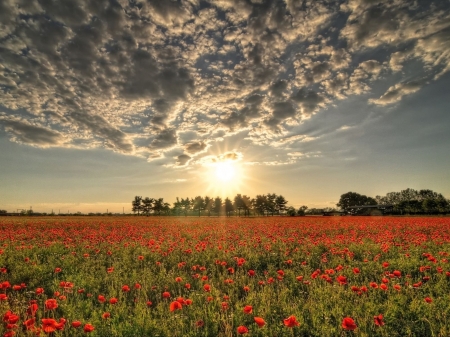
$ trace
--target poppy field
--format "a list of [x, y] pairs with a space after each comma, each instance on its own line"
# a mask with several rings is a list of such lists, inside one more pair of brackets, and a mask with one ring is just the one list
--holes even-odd
[[294, 336], [450, 336], [450, 218], [340, 217], [265, 217], [257, 218], [87, 217], [5, 218], [0, 220], [0, 336]]

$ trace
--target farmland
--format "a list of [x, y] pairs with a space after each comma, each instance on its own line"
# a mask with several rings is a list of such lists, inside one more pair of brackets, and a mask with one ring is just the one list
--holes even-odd
[[156, 217], [40, 218], [21, 217], [0, 219], [0, 313], [3, 320], [0, 333], [5, 336], [233, 336], [450, 336], [450, 266], [448, 262], [450, 250], [450, 218], [333, 217], [189, 218]]

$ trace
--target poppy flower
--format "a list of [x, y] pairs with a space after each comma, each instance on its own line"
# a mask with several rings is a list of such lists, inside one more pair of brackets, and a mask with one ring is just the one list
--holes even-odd
[[117, 303], [118, 302], [117, 298], [111, 298], [109, 301], [109, 303], [113, 305]]
[[428, 297], [425, 297], [424, 301], [428, 303], [432, 303], [433, 302], [432, 298]]
[[354, 269], [353, 267], [353, 273], [355, 274], [359, 274], [360, 273], [360, 269], [355, 267]]
[[147, 307], [149, 307], [153, 304], [152, 303], [151, 301], [147, 301], [146, 303]]
[[185, 301], [185, 305], [189, 305], [188, 306], [192, 304], [193, 303], [192, 299], [186, 299]]
[[248, 275], [252, 277], [255, 276], [255, 271], [253, 270], [249, 270], [248, 273]]
[[203, 287], [204, 291], [206, 292], [210, 292], [211, 286], [209, 284], [205, 284]]
[[397, 270], [394, 270], [393, 273], [394, 276], [400, 278], [401, 276], [401, 272]]
[[61, 272], [62, 270], [62, 269], [58, 267], [56, 268], [55, 268], [54, 272], [57, 273]]
[[35, 292], [37, 296], [38, 295], [43, 294], [44, 293], [44, 289], [42, 288], [37, 288]]
[[244, 326], [239, 326], [237, 329], [238, 334], [245, 334], [249, 332], [248, 328]]
[[130, 287], [127, 285], [123, 285], [122, 287], [122, 291], [125, 292], [129, 292], [130, 291]]
[[35, 319], [36, 318], [31, 318], [27, 320], [25, 320], [23, 324], [24, 324], [27, 330], [32, 330], [34, 329]]
[[354, 330], [358, 327], [357, 326], [353, 319], [349, 317], [345, 317], [342, 322], [342, 328], [346, 330]]
[[55, 328], [58, 330], [63, 330], [66, 322], [66, 319], [62, 318], [60, 318], [59, 323], [58, 322], [55, 326]]
[[79, 321], [73, 321], [71, 325], [72, 325], [72, 327], [76, 328], [80, 327], [82, 323]]
[[182, 308], [182, 304], [177, 301], [175, 301], [171, 303], [169, 308], [171, 312], [175, 311], [176, 310], [181, 310]]
[[243, 313], [250, 314], [251, 314], [253, 309], [252, 306], [248, 305], [246, 305], [243, 310], [245, 312]]
[[247, 292], [251, 289], [247, 286], [244, 286], [243, 289], [246, 293]]
[[378, 326], [382, 326], [386, 323], [383, 322], [383, 315], [381, 314], [377, 315], [379, 316], [374, 316], [374, 324]]
[[108, 312], [106, 312], [102, 314], [102, 318], [105, 319], [111, 318], [110, 317], [110, 313]]
[[6, 301], [8, 299], [7, 295], [2, 293], [1, 295], [0, 293], [0, 301]]
[[301, 325], [299, 324], [301, 323], [297, 322], [296, 318], [293, 314], [286, 319], [283, 320], [284, 325], [291, 328], [297, 326]]
[[87, 333], [91, 332], [95, 330], [95, 327], [94, 326], [90, 324], [86, 324], [84, 327], [84, 329], [83, 329], [85, 333]]
[[49, 299], [45, 301], [45, 306], [47, 310], [52, 310], [57, 308], [58, 306], [58, 304], [56, 300], [54, 299]]
[[263, 318], [259, 317], [254, 317], [254, 320], [256, 324], [260, 327], [263, 327], [265, 324], [265, 322]]
[[163, 292], [162, 295], [163, 298], [170, 298], [170, 296], [171, 296], [169, 292], [165, 291], [167, 292]]
[[56, 329], [56, 325], [59, 323], [55, 320], [50, 318], [45, 318], [41, 320], [42, 322], [42, 328], [44, 332], [49, 334], [55, 331]]
[[188, 283], [186, 283], [184, 287], [189, 290], [191, 287], [192, 286]]
[[176, 277], [175, 280], [177, 282], [182, 282], [182, 278], [180, 277]]
[[199, 320], [195, 323], [196, 327], [203, 327], [204, 325], [204, 321], [203, 320]]
[[102, 303], [104, 303], [106, 300], [106, 298], [102, 295], [98, 295], [98, 301]]

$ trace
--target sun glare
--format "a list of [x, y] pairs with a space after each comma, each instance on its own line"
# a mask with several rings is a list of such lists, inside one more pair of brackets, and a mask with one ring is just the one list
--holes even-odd
[[217, 179], [222, 182], [228, 182], [232, 181], [235, 177], [236, 173], [236, 169], [231, 161], [227, 161], [223, 162], [219, 162], [215, 164], [215, 174]]

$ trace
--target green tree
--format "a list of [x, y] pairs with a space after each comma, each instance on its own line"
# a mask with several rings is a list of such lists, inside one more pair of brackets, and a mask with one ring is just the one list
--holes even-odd
[[268, 193], [266, 199], [267, 200], [266, 207], [267, 212], [270, 212], [272, 216], [273, 216], [276, 210], [276, 201], [277, 195], [274, 193]]
[[153, 198], [145, 197], [146, 198], [142, 199], [142, 204], [141, 209], [144, 215], [145, 214], [146, 216], [150, 216], [149, 215], [153, 208], [153, 204], [154, 200]]
[[305, 216], [306, 212], [306, 211], [308, 208], [309, 207], [302, 205], [304, 206], [300, 206], [297, 212], [298, 215], [301, 216]]
[[222, 199], [218, 196], [214, 199], [213, 210], [219, 217], [220, 213], [222, 206]]
[[252, 199], [246, 195], [243, 195], [242, 198], [244, 212], [244, 216], [245, 215], [249, 216], [250, 215], [250, 211], [252, 207]]
[[244, 209], [245, 205], [244, 204], [243, 198], [242, 198], [241, 194], [237, 194], [234, 198], [234, 206], [238, 211], [238, 215], [240, 218], [240, 211]]
[[142, 197], [140, 196], [135, 196], [134, 200], [132, 202], [132, 209], [133, 213], [135, 213], [137, 212], [139, 217], [139, 215], [141, 210], [142, 210], [142, 206], [141, 201], [142, 203]]
[[376, 200], [370, 197], [353, 192], [348, 192], [341, 195], [340, 199], [336, 206], [339, 207], [345, 211], [354, 214], [358, 214], [360, 213], [365, 209], [361, 208], [353, 209], [349, 209], [349, 207], [358, 206], [376, 205], [377, 204]]
[[255, 199], [254, 200], [254, 207], [257, 212], [261, 215], [265, 215], [268, 209], [268, 203], [267, 196], [265, 195], [256, 195]]
[[297, 212], [296, 211], [294, 207], [290, 206], [288, 208], [287, 206], [286, 214], [290, 216], [295, 216]]
[[277, 212], [279, 214], [285, 210], [286, 208], [286, 204], [289, 202], [281, 195], [277, 195], [275, 199], [275, 209]]
[[231, 212], [235, 211], [234, 210], [233, 204], [231, 200], [227, 197], [224, 202], [224, 204], [226, 216], [231, 216]]
[[201, 216], [201, 212], [204, 208], [205, 210], [205, 202], [204, 198], [200, 196], [196, 196], [192, 201], [192, 206], [194, 211], [198, 211], [199, 217]]

